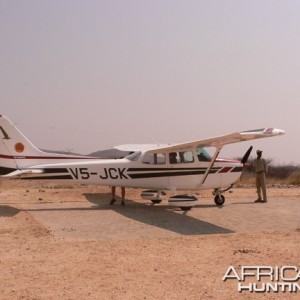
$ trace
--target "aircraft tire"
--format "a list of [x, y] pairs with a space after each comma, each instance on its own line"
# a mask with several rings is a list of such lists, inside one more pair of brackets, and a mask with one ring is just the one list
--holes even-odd
[[217, 206], [221, 206], [223, 205], [225, 201], [225, 197], [222, 195], [216, 195], [214, 199], [214, 201]]
[[158, 204], [162, 202], [162, 200], [153, 200], [153, 199], [150, 201], [154, 204]]
[[188, 211], [193, 207], [188, 206], [184, 206], [179, 208], [183, 211]]

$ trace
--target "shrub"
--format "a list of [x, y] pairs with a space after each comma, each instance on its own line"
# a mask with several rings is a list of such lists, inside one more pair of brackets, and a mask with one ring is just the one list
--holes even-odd
[[297, 171], [292, 172], [290, 176], [287, 178], [287, 182], [292, 185], [300, 185], [300, 170], [295, 170]]

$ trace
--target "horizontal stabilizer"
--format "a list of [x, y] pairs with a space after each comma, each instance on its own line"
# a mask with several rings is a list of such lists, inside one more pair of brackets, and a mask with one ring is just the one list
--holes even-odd
[[21, 170], [16, 170], [8, 174], [2, 176], [5, 177], [13, 177], [22, 175], [27, 174], [40, 174], [44, 172], [43, 169], [25, 169]]

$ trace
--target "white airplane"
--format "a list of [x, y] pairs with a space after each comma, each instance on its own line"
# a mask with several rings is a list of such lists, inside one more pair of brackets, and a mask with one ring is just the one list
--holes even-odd
[[[252, 145], [248, 150], [241, 161], [217, 158], [224, 145], [250, 140], [284, 135], [285, 131], [274, 128], [266, 128], [239, 132], [221, 136], [179, 144], [167, 145], [125, 145], [114, 147], [120, 150], [131, 152], [131, 154], [121, 159], [103, 159], [85, 156], [47, 153], [36, 148], [5, 116], [0, 115], [0, 136], [1, 140], [0, 147], [0, 174], [5, 177], [17, 177], [22, 179], [41, 180], [67, 180], [79, 183], [109, 186], [119, 186], [135, 188], [150, 189], [142, 192], [141, 198], [150, 200], [154, 203], [160, 203], [166, 194], [163, 190], [171, 190], [175, 194], [167, 200], [169, 204], [179, 207], [183, 210], [187, 210], [196, 205], [197, 198], [192, 195], [177, 195], [177, 190], [188, 190], [213, 189], [214, 200], [217, 205], [223, 205], [225, 201], [224, 192], [230, 189], [240, 177], [252, 149]], [[213, 149], [212, 155], [211, 153], [208, 149]]]

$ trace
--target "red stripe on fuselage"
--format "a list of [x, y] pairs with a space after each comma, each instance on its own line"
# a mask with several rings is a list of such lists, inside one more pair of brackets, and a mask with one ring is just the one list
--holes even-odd
[[232, 168], [233, 167], [224, 167], [217, 173], [225, 173], [229, 172]]

